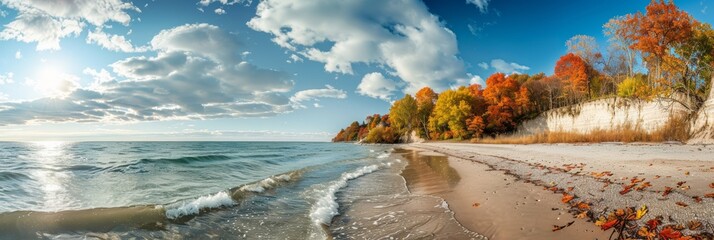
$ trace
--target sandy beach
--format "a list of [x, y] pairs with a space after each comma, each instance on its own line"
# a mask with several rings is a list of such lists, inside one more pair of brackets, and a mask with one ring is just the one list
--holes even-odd
[[[412, 152], [402, 153], [401, 157], [409, 162], [402, 173], [410, 191], [415, 194], [430, 195], [441, 197], [447, 202], [457, 221], [469, 230], [492, 239], [607, 239], [612, 231], [603, 231], [592, 222], [593, 218], [618, 208], [648, 206], [649, 212], [640, 222], [661, 215], [665, 224], [686, 224], [692, 220], [703, 222], [702, 226], [694, 231], [684, 229], [682, 233], [689, 234], [714, 231], [711, 224], [714, 217], [714, 199], [703, 196], [714, 191], [708, 184], [714, 182], [714, 146], [706, 146], [667, 144], [622, 144], [616, 143], [578, 144], [493, 145], [447, 143], [423, 143], [402, 146]], [[564, 193], [575, 196], [572, 201], [587, 203], [589, 207], [589, 216], [576, 219], [577, 211], [560, 201]], [[649, 182], [648, 186], [622, 193], [624, 188], [634, 182]], [[558, 231], [552, 231], [554, 226], [567, 226], [570, 222], [574, 223]], [[666, 187], [673, 189], [664, 194]]]

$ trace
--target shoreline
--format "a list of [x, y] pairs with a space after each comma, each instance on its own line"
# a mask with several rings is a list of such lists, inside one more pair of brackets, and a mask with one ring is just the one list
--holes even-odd
[[[495, 145], [448, 143], [401, 144], [398, 148], [420, 152], [411, 156], [403, 155], [412, 163], [420, 156], [442, 156], [460, 177], [458, 183], [449, 186], [426, 183], [427, 187], [446, 190], [421, 192], [443, 198], [448, 203], [458, 222], [471, 231], [493, 239], [596, 239], [607, 239], [612, 230], [603, 231], [593, 223], [594, 218], [612, 209], [645, 205], [650, 206], [650, 212], [642, 221], [660, 215], [672, 219], [671, 223], [686, 224], [691, 220], [698, 220], [709, 226], [714, 212], [707, 208], [714, 200], [710, 198], [700, 199], [698, 203], [693, 197], [703, 195], [714, 190], [708, 187], [714, 170], [714, 159], [706, 157], [714, 155], [714, 147], [681, 145], [577, 144]], [[575, 200], [587, 203], [592, 207], [587, 218], [577, 219], [570, 206], [560, 201], [564, 193], [576, 196]], [[623, 187], [634, 179], [650, 179], [652, 186], [647, 189], [619, 195]], [[676, 187], [678, 182], [685, 182], [666, 197], [660, 197], [665, 186]], [[611, 171], [613, 175], [608, 178], [594, 178], [591, 173]], [[565, 226], [572, 220], [573, 224], [558, 231], [552, 231], [554, 226]], [[698, 232], [683, 230], [684, 234], [694, 234]], [[678, 206], [677, 202], [685, 202], [687, 207]], [[704, 228], [698, 230], [708, 232], [713, 230]], [[550, 188], [559, 189], [554, 192]]]

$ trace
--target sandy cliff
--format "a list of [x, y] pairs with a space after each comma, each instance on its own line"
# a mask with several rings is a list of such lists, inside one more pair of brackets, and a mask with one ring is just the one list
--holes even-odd
[[526, 133], [538, 133], [546, 131], [560, 131], [569, 132], [586, 133], [596, 130], [614, 130], [620, 127], [630, 127], [644, 130], [649, 132], [657, 130], [664, 126], [672, 117], [685, 117], [690, 114], [691, 110], [681, 102], [665, 99], [660, 99], [652, 101], [647, 101], [618, 98], [609, 98], [579, 104], [569, 107], [555, 109], [545, 112], [535, 119], [524, 122], [520, 128], [520, 131]]
[[[708, 99], [704, 103], [697, 113], [694, 115], [692, 119], [690, 132], [692, 137], [688, 142], [690, 144], [714, 144], [714, 87], [712, 87], [709, 94]], [[714, 84], [714, 77], [711, 82]]]

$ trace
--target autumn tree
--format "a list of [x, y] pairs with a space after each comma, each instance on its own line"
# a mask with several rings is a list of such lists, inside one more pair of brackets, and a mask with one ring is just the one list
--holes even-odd
[[416, 93], [415, 98], [417, 102], [417, 123], [419, 126], [417, 132], [420, 136], [426, 139], [430, 139], [428, 126], [429, 118], [434, 108], [435, 104], [437, 100], [437, 95], [432, 89], [428, 87], [424, 87]]
[[693, 35], [693, 27], [696, 23], [689, 14], [681, 10], [672, 2], [661, 1], [652, 1], [646, 8], [646, 14], [638, 13], [627, 16], [624, 23], [626, 27], [630, 27], [637, 30], [624, 37], [632, 41], [630, 48], [641, 52], [644, 61], [648, 70], [648, 76], [653, 80], [650, 84], [661, 85], [659, 84], [670, 85], [673, 83], [664, 79], [672, 77], [671, 69], [666, 67], [676, 65], [683, 60], [674, 54], [676, 48], [688, 42]]
[[468, 118], [473, 116], [473, 111], [474, 98], [470, 93], [468, 88], [464, 87], [460, 87], [459, 89], [453, 90], [447, 90], [441, 93], [438, 98], [431, 116], [429, 120], [429, 130], [432, 135], [432, 139], [440, 138], [445, 139], [453, 137], [456, 138], [465, 138], [469, 137], [466, 121]]
[[411, 131], [415, 129], [418, 124], [418, 120], [417, 116], [418, 110], [417, 102], [410, 94], [406, 94], [402, 99], [395, 101], [390, 109], [391, 124], [395, 133], [402, 137], [405, 137], [408, 141]]
[[589, 72], [587, 63], [580, 57], [572, 53], [568, 53], [559, 59], [556, 64], [554, 72], [555, 76], [559, 78], [568, 85], [567, 93], [571, 95], [568, 99], [573, 99], [578, 100], [590, 92], [589, 76], [588, 73]]
[[686, 43], [679, 46], [675, 49], [675, 53], [681, 58], [681, 61], [676, 62], [669, 68], [678, 73], [677, 77], [681, 79], [681, 84], [687, 93], [695, 93], [701, 102], [707, 95], [708, 91], [706, 91], [707, 86], [714, 70], [714, 31], [709, 24], [699, 23], [695, 23], [693, 35]]
[[519, 109], [523, 106], [519, 106], [516, 101], [520, 86], [518, 84], [513, 77], [507, 77], [502, 73], [497, 73], [490, 76], [486, 81], [487, 87], [483, 92], [483, 96], [488, 106], [486, 115], [487, 117], [487, 128], [495, 132], [501, 132], [513, 130], [515, 127], [515, 119], [520, 111]]

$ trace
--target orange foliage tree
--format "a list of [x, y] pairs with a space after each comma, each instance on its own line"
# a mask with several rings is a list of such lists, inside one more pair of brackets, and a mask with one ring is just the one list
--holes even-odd
[[560, 58], [557, 62], [554, 70], [555, 76], [559, 78], [567, 84], [568, 89], [571, 94], [571, 98], [579, 99], [586, 95], [589, 91], [589, 86], [588, 65], [582, 58], [572, 53], [568, 53]]
[[428, 140], [430, 137], [428, 125], [429, 118], [434, 108], [434, 106], [437, 100], [437, 95], [432, 89], [428, 87], [424, 87], [418, 91], [415, 96], [417, 103], [417, 124], [418, 122], [417, 132], [420, 136]]
[[519, 98], [519, 89], [520, 87], [513, 77], [507, 77], [502, 73], [497, 73], [490, 76], [487, 80], [487, 86], [483, 93], [483, 97], [488, 105], [486, 114], [488, 123], [487, 128], [492, 131], [497, 132], [509, 131], [515, 128], [515, 120], [522, 107], [517, 104], [516, 99]]
[[646, 8], [646, 14], [639, 13], [632, 15], [628, 15], [625, 20], [625, 24], [629, 27], [637, 30], [625, 37], [634, 41], [630, 47], [641, 52], [644, 60], [649, 71], [649, 76], [660, 83], [669, 84], [663, 78], [672, 77], [671, 71], [667, 71], [667, 65], [676, 65], [681, 60], [673, 54], [675, 48], [687, 42], [693, 36], [693, 26], [697, 23], [689, 14], [681, 10], [672, 2], [661, 1], [652, 1]]

